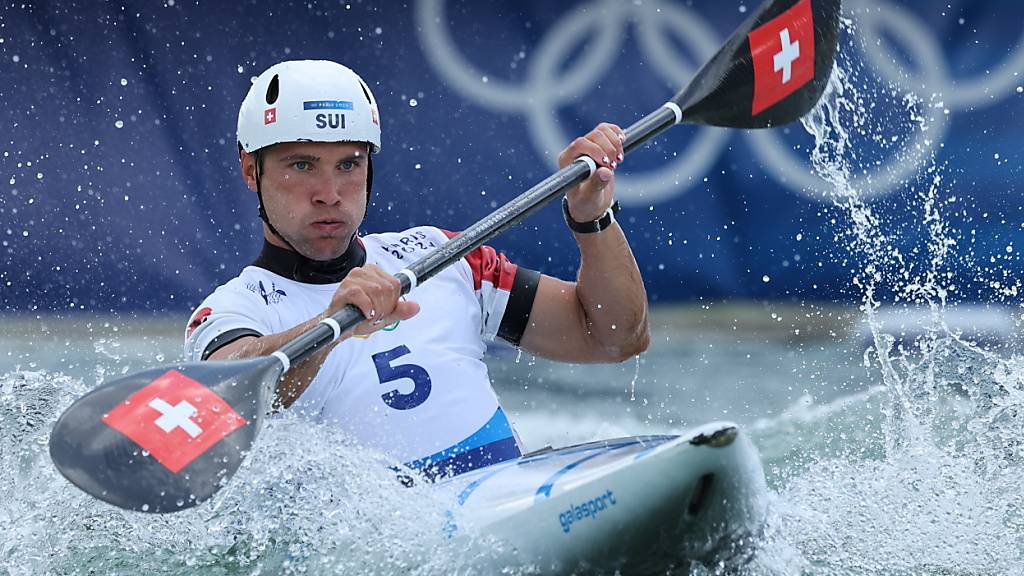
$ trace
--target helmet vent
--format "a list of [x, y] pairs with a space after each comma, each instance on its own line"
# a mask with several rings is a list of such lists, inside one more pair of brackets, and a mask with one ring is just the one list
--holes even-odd
[[361, 88], [368, 103], [372, 106], [374, 105], [373, 99], [366, 84], [360, 79], [359, 82]]
[[279, 96], [279, 75], [274, 75], [269, 84], [266, 95], [266, 101], [268, 105], [273, 105], [277, 100]]

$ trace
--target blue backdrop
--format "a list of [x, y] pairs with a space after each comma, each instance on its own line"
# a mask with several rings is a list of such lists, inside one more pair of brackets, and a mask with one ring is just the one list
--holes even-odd
[[[234, 131], [237, 107], [253, 76], [282, 59], [329, 58], [351, 65], [370, 83], [380, 104], [384, 140], [366, 232], [428, 223], [452, 229], [463, 228], [549, 173], [559, 148], [600, 120], [629, 124], [671, 96], [757, 4], [741, 0], [529, 2], [498, 3], [428, 0], [409, 2], [158, 2], [8, 4], [0, 9], [0, 310], [186, 310], [252, 259], [260, 246], [256, 201], [239, 177]], [[849, 286], [858, 255], [845, 248], [843, 213], [823, 200], [807, 167], [807, 136], [799, 125], [766, 133], [679, 128], [627, 159], [619, 192], [626, 206], [621, 215], [654, 301], [706, 298], [852, 299], [859, 295]], [[1017, 258], [1011, 247], [1024, 235], [1018, 190], [1024, 49], [1020, 36], [1024, 4], [998, 0], [850, 1], [846, 4], [865, 54], [856, 58], [877, 85], [894, 82], [920, 93], [934, 118], [923, 140], [901, 139], [889, 152], [917, 145], [936, 152], [944, 174], [944, 213], [958, 233], [958, 298], [989, 299], [995, 292], [992, 258]], [[520, 263], [555, 275], [572, 276], [578, 253], [555, 205], [493, 242]], [[903, 160], [872, 178], [874, 206], [905, 244], [912, 264], [923, 239], [913, 193], [880, 181], [914, 163]], [[874, 104], [900, 111], [901, 99], [879, 89]]]

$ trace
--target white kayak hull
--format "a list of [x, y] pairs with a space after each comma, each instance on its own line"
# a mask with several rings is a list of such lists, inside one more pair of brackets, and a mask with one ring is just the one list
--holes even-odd
[[672, 566], [685, 566], [692, 560], [710, 562], [741, 551], [762, 526], [768, 496], [762, 467], [755, 448], [734, 424], [714, 422], [679, 436], [650, 436], [616, 439], [530, 454], [521, 458], [471, 472], [438, 484], [438, 488], [451, 491], [454, 503], [447, 533], [453, 537], [491, 538], [497, 565], [532, 565], [544, 573], [572, 572], [581, 569], [630, 573], [662, 572]]

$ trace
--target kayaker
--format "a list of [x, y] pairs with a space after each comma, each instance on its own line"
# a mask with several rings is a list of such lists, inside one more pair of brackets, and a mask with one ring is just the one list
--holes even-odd
[[[491, 385], [483, 358], [487, 341], [498, 337], [534, 355], [569, 362], [619, 362], [645, 351], [649, 341], [648, 312], [643, 281], [625, 237], [614, 217], [614, 170], [623, 157], [622, 129], [604, 122], [562, 150], [558, 158], [560, 167], [586, 154], [600, 166], [591, 178], [567, 194], [562, 209], [579, 247], [581, 263], [576, 282], [565, 281], [518, 266], [493, 249], [484, 245], [400, 299], [400, 285], [393, 275], [444, 242], [453, 234], [428, 225], [397, 232], [359, 235], [373, 189], [373, 155], [382, 149], [377, 105], [367, 84], [349, 68], [330, 61], [288, 61], [275, 65], [255, 79], [239, 110], [237, 134], [242, 178], [258, 200], [264, 238], [262, 251], [254, 262], [206, 298], [193, 313], [186, 330], [185, 352], [189, 359], [233, 359], [266, 355], [349, 303], [359, 308], [368, 320], [288, 373], [277, 387], [277, 403], [317, 421], [335, 423], [357, 441], [432, 476], [456, 474], [519, 456], [522, 449]], [[407, 198], [407, 202], [429, 202], [431, 198]]]

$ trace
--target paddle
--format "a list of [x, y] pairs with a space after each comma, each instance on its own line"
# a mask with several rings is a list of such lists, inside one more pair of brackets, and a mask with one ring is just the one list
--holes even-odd
[[[273, 400], [276, 384], [288, 369], [365, 319], [358, 309], [350, 305], [266, 357], [235, 361], [188, 362], [155, 368], [111, 381], [87, 393], [63, 413], [50, 436], [50, 454], [58, 470], [71, 482], [93, 496], [126, 509], [162, 513], [189, 508], [211, 497], [230, 479], [250, 450]], [[799, 119], [817, 103], [831, 74], [838, 37], [840, 0], [776, 0], [767, 2], [740, 27], [683, 91], [657, 110], [625, 129], [627, 153], [675, 124], [684, 123], [746, 128], [773, 127]], [[591, 175], [596, 168], [592, 159], [584, 157], [560, 170], [489, 215], [399, 274], [403, 295]]]

